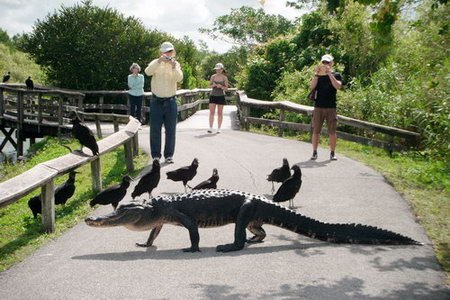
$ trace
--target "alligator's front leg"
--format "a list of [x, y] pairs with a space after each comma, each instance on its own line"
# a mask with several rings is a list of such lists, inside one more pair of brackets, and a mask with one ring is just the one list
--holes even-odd
[[169, 211], [168, 209], [168, 214], [172, 215], [173, 217], [179, 221], [181, 225], [188, 229], [190, 237], [191, 245], [191, 247], [182, 249], [184, 253], [185, 252], [200, 252], [199, 245], [199, 235], [197, 221], [191, 217], [175, 209], [170, 209]]
[[250, 200], [246, 200], [240, 208], [236, 221], [235, 228], [235, 238], [234, 243], [230, 244], [221, 245], [217, 246], [216, 251], [219, 252], [224, 252], [237, 251], [243, 249], [246, 241], [246, 227], [250, 222], [254, 212], [254, 204]]
[[136, 246], [141, 247], [151, 247], [154, 241], [159, 234], [163, 226], [164, 225], [160, 225], [152, 229], [152, 230], [146, 243], [142, 244], [140, 243], [136, 243]]

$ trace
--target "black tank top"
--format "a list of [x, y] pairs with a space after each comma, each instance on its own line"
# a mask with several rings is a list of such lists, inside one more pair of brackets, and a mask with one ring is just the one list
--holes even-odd
[[[336, 108], [336, 96], [337, 90], [334, 88], [328, 75], [318, 76], [318, 82], [316, 87], [317, 93], [317, 97], [315, 101], [315, 107], [328, 108]], [[336, 72], [332, 72], [332, 75], [339, 81], [343, 80], [342, 79], [340, 74]]]

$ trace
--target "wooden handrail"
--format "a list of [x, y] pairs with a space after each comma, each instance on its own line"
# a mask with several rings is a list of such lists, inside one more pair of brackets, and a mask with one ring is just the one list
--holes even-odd
[[[305, 131], [305, 124], [300, 124], [284, 122], [284, 111], [288, 111], [300, 113], [307, 115], [312, 115], [315, 107], [298, 104], [288, 101], [270, 102], [256, 99], [248, 98], [244, 91], [238, 91], [238, 106], [240, 109], [240, 120], [244, 129], [248, 130], [250, 123], [259, 124], [264, 124], [274, 126], [278, 126], [280, 129], [279, 133], [282, 134], [282, 129], [287, 128], [301, 131]], [[337, 116], [339, 123], [354, 127], [381, 133], [390, 136], [389, 142], [385, 142], [376, 140], [371, 140], [367, 138], [348, 134], [349, 133], [338, 132], [338, 135], [342, 138], [366, 144], [370, 144], [385, 148], [391, 151], [394, 149], [393, 137], [397, 137], [405, 139], [409, 145], [416, 145], [420, 137], [419, 133], [397, 128], [351, 118], [345, 116], [339, 115]], [[250, 108], [269, 109], [280, 109], [282, 113], [280, 115], [280, 120], [269, 120], [254, 118], [250, 117]], [[311, 130], [311, 124], [308, 129]]]
[[90, 162], [93, 181], [93, 189], [97, 192], [101, 190], [100, 165], [100, 157], [124, 144], [126, 163], [128, 172], [134, 171], [133, 160], [133, 148], [136, 143], [135, 138], [137, 134], [140, 124], [136, 119], [129, 117], [129, 122], [123, 129], [99, 141], [99, 156], [92, 156], [91, 152], [87, 150], [88, 154], [83, 154], [75, 152], [44, 162], [17, 176], [0, 183], [0, 208], [8, 205], [18, 200], [31, 192], [37, 188], [42, 186], [42, 194], [43, 207], [42, 212], [44, 227], [47, 232], [52, 232], [54, 229], [54, 194], [46, 192], [50, 187], [53, 192], [53, 182], [55, 178]]

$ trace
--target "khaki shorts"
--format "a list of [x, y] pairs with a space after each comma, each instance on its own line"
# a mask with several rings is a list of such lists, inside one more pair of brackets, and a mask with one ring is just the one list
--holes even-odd
[[324, 120], [327, 120], [327, 125], [329, 135], [330, 134], [334, 134], [336, 133], [337, 121], [337, 115], [336, 108], [325, 108], [315, 107], [313, 113], [313, 133], [320, 134]]

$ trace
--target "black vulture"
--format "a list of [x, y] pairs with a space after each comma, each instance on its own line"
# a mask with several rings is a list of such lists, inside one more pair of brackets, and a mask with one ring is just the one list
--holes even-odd
[[194, 189], [192, 190], [203, 189], [216, 189], [218, 180], [219, 180], [218, 172], [219, 171], [215, 168], [214, 167], [212, 176], [208, 179], [200, 183], [191, 189]]
[[287, 159], [283, 157], [283, 165], [280, 167], [275, 169], [270, 173], [272, 174], [267, 175], [267, 180], [272, 182], [272, 194], [274, 191], [274, 182], [282, 183], [283, 182], [291, 176], [289, 164]]
[[72, 135], [80, 142], [81, 146], [80, 152], [82, 152], [82, 147], [85, 146], [91, 150], [94, 155], [99, 155], [99, 148], [93, 133], [85, 124], [81, 122], [81, 120], [76, 112], [77, 111], [71, 111], [71, 117], [73, 126], [72, 127]]
[[27, 78], [25, 82], [27, 89], [33, 90], [34, 88], [34, 84], [31, 78], [31, 76], [29, 76], [28, 79]]
[[148, 196], [151, 197], [152, 190], [158, 186], [160, 179], [160, 164], [159, 160], [154, 159], [156, 160], [153, 160], [152, 168], [149, 172], [142, 176], [131, 195], [133, 200], [136, 197], [141, 195], [146, 192], [150, 195]]
[[99, 193], [94, 199], [90, 201], [90, 206], [92, 207], [97, 204], [106, 205], [111, 204], [115, 210], [120, 202], [125, 196], [128, 188], [130, 184], [131, 178], [127, 175], [122, 178], [122, 183], [110, 187]]
[[300, 189], [302, 182], [302, 178], [301, 180], [302, 175], [300, 167], [298, 165], [294, 165], [291, 169], [294, 171], [293, 175], [283, 182], [275, 194], [273, 198], [273, 202], [280, 202], [289, 201], [289, 207], [293, 207], [293, 199]]
[[7, 72], [3, 77], [3, 81], [1, 82], [6, 83], [8, 80], [9, 82], [10, 76], [10, 72]]
[[42, 207], [40, 198], [40, 194], [29, 199], [28, 204], [29, 207], [32, 212], [34, 218], [36, 219], [38, 214], [41, 214], [42, 212]]
[[75, 191], [75, 181], [76, 173], [78, 172], [72, 171], [69, 173], [69, 177], [67, 180], [64, 184], [58, 186], [55, 190], [55, 195], [54, 193], [55, 200], [55, 204], [59, 205], [60, 204], [65, 205], [68, 199], [72, 197]]
[[[69, 173], [69, 177], [66, 182], [56, 187], [54, 192], [54, 196], [55, 204], [59, 205], [60, 204], [65, 205], [68, 199], [73, 196], [75, 189], [75, 177], [77, 172], [72, 171]], [[28, 201], [28, 205], [31, 210], [35, 219], [37, 215], [42, 213], [42, 208], [41, 204], [40, 195], [33, 197]]]
[[191, 165], [183, 167], [180, 168], [172, 171], [167, 172], [167, 178], [174, 181], [182, 181], [186, 191], [187, 182], [193, 179], [197, 172], [198, 164], [198, 160], [199, 159], [195, 158], [194, 159], [191, 164]]

